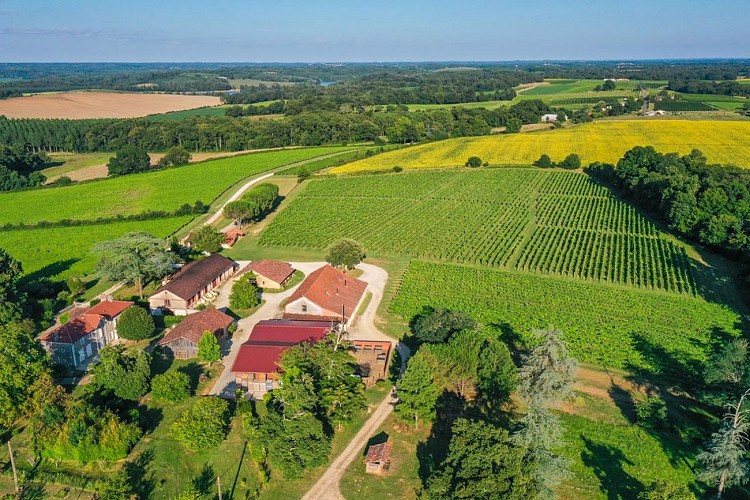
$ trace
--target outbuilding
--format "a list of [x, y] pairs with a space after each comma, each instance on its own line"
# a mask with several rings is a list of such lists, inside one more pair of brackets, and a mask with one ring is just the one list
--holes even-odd
[[158, 345], [171, 351], [176, 359], [187, 359], [196, 357], [198, 353], [198, 343], [206, 331], [213, 333], [220, 342], [227, 337], [229, 327], [235, 321], [232, 317], [216, 309], [206, 309], [188, 316], [175, 326], [159, 341]]
[[259, 287], [269, 289], [283, 289], [286, 283], [293, 274], [295, 270], [289, 263], [266, 259], [251, 262], [247, 269], [254, 274], [256, 278], [256, 282]]

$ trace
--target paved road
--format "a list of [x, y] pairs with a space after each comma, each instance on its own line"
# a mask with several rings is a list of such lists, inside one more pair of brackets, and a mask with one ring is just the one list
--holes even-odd
[[[343, 499], [339, 489], [341, 479], [349, 466], [353, 461], [362, 456], [362, 451], [369, 440], [383, 423], [393, 410], [396, 399], [395, 394], [392, 390], [377, 407], [363, 426], [338, 457], [336, 457], [320, 478], [305, 495], [302, 499], [309, 500], [336, 500]], [[369, 305], [364, 314], [356, 320], [349, 333], [350, 339], [373, 339], [394, 340], [378, 330], [375, 324], [376, 313], [383, 296], [383, 292], [388, 276], [387, 272], [381, 268], [372, 265], [363, 264], [359, 266], [364, 272], [361, 278], [369, 283], [368, 289], [373, 295]], [[396, 342], [395, 347], [401, 356], [401, 372], [404, 372], [406, 361], [410, 354], [409, 348], [401, 342]]]

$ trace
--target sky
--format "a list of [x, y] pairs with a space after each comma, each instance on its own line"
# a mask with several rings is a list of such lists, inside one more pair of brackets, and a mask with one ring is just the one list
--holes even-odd
[[0, 0], [0, 62], [324, 62], [453, 61], [676, 59], [701, 58], [750, 58], [750, 39], [746, 26], [750, 15], [750, 0], [493, 0], [428, 0], [329, 0]]

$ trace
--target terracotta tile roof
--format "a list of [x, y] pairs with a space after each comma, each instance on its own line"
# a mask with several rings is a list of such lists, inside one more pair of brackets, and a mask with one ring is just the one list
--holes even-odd
[[39, 340], [43, 342], [73, 343], [90, 334], [96, 330], [104, 319], [110, 320], [118, 315], [133, 304], [133, 302], [127, 301], [103, 301], [89, 309], [81, 308], [75, 308], [70, 311], [70, 320], [66, 323], [56, 327], [44, 333]]
[[179, 323], [172, 328], [157, 344], [164, 345], [182, 337], [196, 345], [205, 331], [217, 332], [227, 328], [233, 323], [234, 319], [217, 309], [207, 309], [189, 315]]
[[276, 282], [282, 284], [294, 273], [294, 269], [289, 263], [272, 260], [262, 259], [263, 260], [254, 261], [248, 266], [250, 270], [257, 274]]
[[249, 336], [249, 340], [242, 344], [231, 369], [234, 373], [274, 373], [278, 372], [278, 363], [283, 353], [294, 345], [304, 342], [316, 342], [322, 340], [331, 328], [331, 324], [327, 322], [308, 322], [277, 320], [264, 320], [257, 323]]
[[373, 445], [369, 447], [366, 455], [365, 462], [389, 462], [392, 448], [392, 443], [388, 442], [385, 443]]
[[207, 286], [215, 279], [225, 272], [234, 267], [234, 262], [226, 258], [219, 254], [214, 253], [207, 258], [189, 263], [184, 266], [176, 273], [172, 276], [170, 281], [165, 285], [156, 290], [153, 295], [159, 294], [161, 292], [168, 291], [185, 300], [189, 300], [196, 295]]
[[367, 287], [367, 283], [349, 276], [329, 265], [325, 265], [309, 275], [290, 297], [287, 302], [289, 304], [303, 297], [326, 310], [339, 314], [343, 306], [346, 319], [353, 314]]

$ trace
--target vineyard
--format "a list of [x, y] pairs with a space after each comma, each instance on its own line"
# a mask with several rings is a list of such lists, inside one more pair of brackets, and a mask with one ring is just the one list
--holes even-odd
[[477, 171], [408, 173], [315, 180], [274, 220], [261, 236], [260, 245], [322, 248], [342, 237], [354, 238], [362, 243], [371, 254], [407, 255], [416, 258], [507, 268], [691, 294], [695, 293], [696, 287], [684, 249], [667, 240], [629, 205], [613, 198], [605, 188], [596, 184], [583, 174], [522, 168]]
[[736, 329], [737, 315], [726, 308], [697, 298], [513, 272], [454, 265], [412, 261], [390, 306], [390, 312], [408, 320], [427, 306], [454, 308], [469, 312], [482, 322], [511, 330], [526, 340], [531, 329], [554, 325], [564, 331], [574, 356], [584, 362], [626, 369], [641, 369], [674, 376], [696, 376], [695, 365], [705, 362], [714, 336], [740, 333]]
[[655, 109], [669, 111], [713, 111], [717, 108], [712, 107], [701, 101], [675, 101], [666, 100], [655, 103]]
[[4, 208], [0, 216], [0, 225], [21, 223], [32, 224], [40, 221], [79, 220], [89, 220], [104, 216], [131, 215], [150, 210], [174, 211], [185, 203], [194, 203], [197, 199], [208, 205], [225, 190], [245, 178], [273, 168], [343, 150], [344, 148], [303, 148], [252, 154], [209, 161], [181, 167], [102, 180], [64, 187], [5, 193], [0, 194], [0, 202]]
[[493, 165], [530, 165], [543, 154], [562, 159], [570, 153], [580, 154], [584, 165], [596, 161], [615, 163], [628, 150], [636, 146], [651, 145], [661, 152], [675, 152], [686, 154], [695, 149], [700, 149], [712, 163], [733, 164], [750, 168], [750, 121], [700, 121], [678, 120], [649, 121], [643, 120], [623, 120], [595, 122], [544, 132], [448, 139], [419, 145], [387, 153], [332, 169], [332, 174], [391, 169], [395, 166], [410, 168], [456, 167], [464, 165], [468, 157], [477, 156]]

